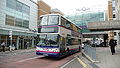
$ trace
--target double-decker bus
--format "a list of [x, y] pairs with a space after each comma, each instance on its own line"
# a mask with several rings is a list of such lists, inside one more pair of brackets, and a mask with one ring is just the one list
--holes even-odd
[[66, 18], [65, 17], [58, 14], [46, 14], [48, 15], [44, 15], [40, 16], [40, 25], [38, 27], [38, 34], [40, 38], [40, 40], [38, 44], [36, 46], [36, 54], [39, 55], [49, 56], [56, 57], [62, 57], [67, 55], [70, 54], [77, 52], [81, 50], [81, 28], [76, 25]]

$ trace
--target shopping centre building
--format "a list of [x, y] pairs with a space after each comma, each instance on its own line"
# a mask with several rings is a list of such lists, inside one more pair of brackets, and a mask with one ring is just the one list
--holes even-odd
[[5, 42], [7, 47], [11, 44], [15, 44], [16, 49], [25, 49], [26, 46], [25, 45], [28, 41], [29, 43], [28, 47], [34, 47], [37, 42], [36, 43], [37, 33], [37, 23], [38, 11], [38, 7], [36, 3], [34, 1], [30, 0], [0, 0], [0, 45], [3, 42]]

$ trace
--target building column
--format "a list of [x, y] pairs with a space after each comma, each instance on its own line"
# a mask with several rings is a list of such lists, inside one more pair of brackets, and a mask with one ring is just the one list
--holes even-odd
[[1, 38], [1, 34], [0, 37], [0, 44], [2, 43], [1, 40], [2, 42]]
[[20, 39], [18, 35], [17, 39], [16, 48], [19, 49], [19, 41]]
[[25, 44], [25, 39], [23, 37], [22, 41], [23, 40], [22, 46], [23, 48], [21, 49], [25, 49], [25, 45], [24, 42]]
[[32, 47], [34, 47], [34, 36], [32, 39]]
[[117, 45], [120, 45], [120, 31], [118, 31], [117, 34]]
[[7, 45], [8, 41], [7, 39], [8, 39], [6, 35], [5, 42]]

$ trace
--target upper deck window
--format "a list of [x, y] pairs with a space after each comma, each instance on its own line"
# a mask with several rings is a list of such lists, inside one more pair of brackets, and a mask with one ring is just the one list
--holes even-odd
[[40, 24], [43, 25], [57, 25], [59, 21], [58, 18], [59, 20], [59, 16], [57, 15], [48, 15], [50, 16], [45, 16], [41, 17], [41, 19], [39, 20], [41, 20]]
[[46, 16], [44, 16], [40, 18], [41, 24], [42, 25], [47, 25], [47, 21], [48, 17]]
[[57, 25], [58, 23], [58, 16], [52, 15], [53, 16], [49, 16], [48, 25]]

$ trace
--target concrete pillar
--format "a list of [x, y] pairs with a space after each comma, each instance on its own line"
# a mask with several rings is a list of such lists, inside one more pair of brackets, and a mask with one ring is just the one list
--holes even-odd
[[32, 47], [34, 47], [34, 36], [32, 39]]
[[2, 43], [1, 40], [2, 42], [1, 38], [1, 34], [0, 37], [0, 44]]
[[108, 39], [110, 42], [110, 39], [114, 39], [114, 31], [109, 31], [108, 34]]
[[7, 36], [5, 36], [5, 42], [7, 45], [8, 40], [7, 42]]
[[120, 46], [120, 30], [118, 34], [119, 38], [118, 43]]
[[19, 49], [19, 39], [20, 39], [18, 35], [17, 39], [16, 48]]
[[24, 38], [22, 39], [23, 41], [22, 46], [24, 50], [25, 48], [24, 42], [25, 44]]

